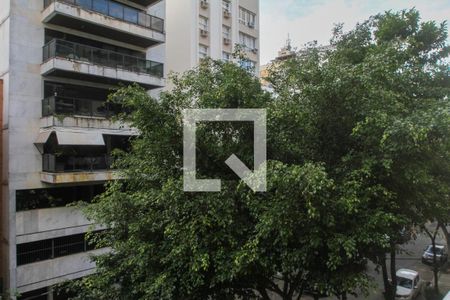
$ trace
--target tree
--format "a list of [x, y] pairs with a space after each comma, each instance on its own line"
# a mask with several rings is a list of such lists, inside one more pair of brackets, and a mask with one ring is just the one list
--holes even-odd
[[[361, 232], [373, 245], [372, 250], [364, 254], [382, 266], [387, 298], [393, 299], [395, 295], [396, 279], [395, 255], [397, 245], [404, 240], [401, 232], [415, 225], [420, 225], [448, 212], [449, 202], [449, 95], [450, 84], [448, 58], [449, 48], [445, 43], [447, 36], [446, 23], [438, 25], [434, 22], [420, 22], [419, 13], [413, 9], [396, 13], [388, 12], [373, 17], [346, 34], [342, 32], [342, 26], [337, 26], [331, 41], [334, 50], [321, 54], [313, 45], [309, 51], [273, 70], [270, 80], [279, 96], [279, 105], [291, 108], [282, 109], [285, 121], [279, 123], [276, 138], [280, 140], [271, 144], [286, 146], [279, 152], [281, 157], [287, 154], [291, 162], [310, 160], [323, 162], [327, 171], [343, 195], [347, 194], [349, 203], [354, 211], [353, 217], [361, 223]], [[297, 148], [281, 141], [285, 139], [295, 140]], [[388, 272], [385, 253], [390, 253], [391, 264]]]
[[228, 299], [256, 297], [267, 300], [276, 293], [283, 299], [297, 299], [306, 289], [328, 294], [354, 293], [356, 289], [364, 292], [370, 283], [364, 272], [365, 260], [356, 247], [358, 230], [347, 221], [339, 218], [348, 208], [340, 199], [333, 181], [329, 178], [322, 163], [306, 162], [297, 165], [280, 160], [269, 160], [268, 165], [268, 193], [254, 193], [234, 174], [223, 163], [233, 152], [250, 167], [253, 163], [253, 124], [246, 123], [208, 122], [197, 124], [197, 148], [199, 177], [222, 179], [222, 191], [215, 193], [185, 193], [182, 187], [182, 111], [186, 108], [265, 108], [276, 110], [271, 95], [262, 90], [258, 80], [235, 64], [218, 61], [204, 60], [197, 69], [173, 78], [175, 88], [171, 91], [163, 93], [158, 101], [152, 99], [138, 86], [120, 88], [111, 98], [127, 108], [132, 113], [120, 116], [140, 130], [140, 136], [132, 141], [132, 150], [128, 153], [121, 153], [116, 160], [116, 167], [123, 172], [124, 179], [110, 183], [105, 193], [85, 209], [87, 215], [97, 222], [110, 228], [98, 242], [98, 246], [111, 246], [112, 252], [95, 258], [98, 273], [73, 283], [83, 299]]
[[[390, 12], [376, 16], [347, 33], [336, 27], [332, 43], [334, 50], [322, 54], [313, 46], [306, 52], [277, 66], [269, 78], [277, 92], [275, 98], [262, 91], [258, 80], [234, 64], [208, 60], [203, 61], [198, 68], [174, 78], [174, 89], [161, 95], [157, 102], [138, 87], [124, 87], [111, 97], [132, 112], [121, 117], [140, 130], [140, 136], [133, 140], [130, 152], [120, 154], [116, 161], [117, 168], [122, 170], [124, 179], [110, 183], [106, 192], [86, 209], [87, 216], [111, 228], [99, 239], [99, 246], [109, 246], [113, 251], [96, 258], [98, 272], [77, 282], [82, 299], [230, 299], [255, 297], [269, 299], [275, 294], [284, 299], [297, 299], [307, 290], [345, 298], [347, 293], [366, 292], [370, 286], [365, 270], [367, 258], [381, 265], [388, 299], [394, 299], [396, 283], [395, 251], [402, 238], [401, 230], [428, 219], [449, 199], [446, 181], [449, 169], [449, 88], [448, 65], [441, 60], [448, 55], [445, 25], [438, 26], [432, 22], [420, 23], [418, 12], [411, 10], [398, 13]], [[255, 194], [223, 163], [233, 152], [251, 168], [253, 159], [252, 123], [203, 122], [197, 126], [197, 177], [222, 179], [222, 191], [215, 193], [186, 193], [182, 191], [182, 111], [187, 108], [268, 108], [268, 192]], [[390, 253], [391, 262], [389, 272], [385, 253]]]

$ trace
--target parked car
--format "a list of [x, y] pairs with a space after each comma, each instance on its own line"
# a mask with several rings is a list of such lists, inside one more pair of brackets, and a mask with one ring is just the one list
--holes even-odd
[[436, 254], [437, 263], [442, 264], [446, 262], [448, 258], [448, 252], [445, 246], [440, 244], [435, 244], [435, 251], [434, 250], [433, 252], [433, 246], [429, 245], [425, 250], [422, 256], [422, 263], [427, 264], [433, 264], [433, 259], [434, 251]]
[[396, 295], [396, 299], [407, 300], [411, 300], [415, 299], [421, 292], [423, 288], [424, 283], [421, 279], [418, 272], [413, 270], [407, 269], [399, 269], [396, 273], [397, 282]]
[[444, 300], [450, 300], [450, 290], [443, 299]]

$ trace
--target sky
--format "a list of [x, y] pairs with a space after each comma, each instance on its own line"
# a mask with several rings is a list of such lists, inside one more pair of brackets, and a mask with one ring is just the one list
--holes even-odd
[[316, 40], [320, 44], [324, 45], [328, 44], [334, 24], [344, 23], [344, 30], [350, 30], [359, 22], [366, 20], [372, 15], [389, 10], [396, 11], [415, 7], [420, 13], [423, 20], [434, 20], [439, 22], [446, 21], [450, 24], [450, 0], [260, 0], [260, 35], [261, 63], [264, 64], [275, 58], [280, 48], [286, 44], [288, 33], [294, 47], [301, 48], [305, 43]]

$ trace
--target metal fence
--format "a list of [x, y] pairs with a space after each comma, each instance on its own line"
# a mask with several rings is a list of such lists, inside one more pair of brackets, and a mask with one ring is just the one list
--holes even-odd
[[44, 9], [54, 2], [58, 2], [65, 3], [103, 14], [116, 19], [151, 29], [159, 32], [164, 33], [164, 20], [158, 17], [150, 15], [137, 9], [124, 5], [120, 3], [108, 0], [44, 0]]
[[163, 64], [149, 60], [112, 51], [59, 39], [54, 39], [43, 46], [43, 61], [45, 62], [49, 59], [58, 57], [70, 60], [85, 62], [113, 68], [121, 69], [139, 73], [144, 73], [158, 77], [163, 77]]

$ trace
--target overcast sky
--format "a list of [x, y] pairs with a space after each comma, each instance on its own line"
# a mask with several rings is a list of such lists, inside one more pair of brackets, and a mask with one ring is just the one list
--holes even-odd
[[423, 20], [450, 21], [450, 0], [260, 0], [261, 10], [260, 36], [261, 40], [261, 63], [265, 64], [276, 56], [278, 51], [285, 43], [289, 32], [294, 47], [300, 47], [310, 41], [316, 40], [321, 44], [327, 44], [331, 36], [333, 24], [344, 22], [344, 29], [351, 29], [359, 21], [364, 21], [370, 16], [388, 10], [398, 10], [415, 7], [421, 14]]

